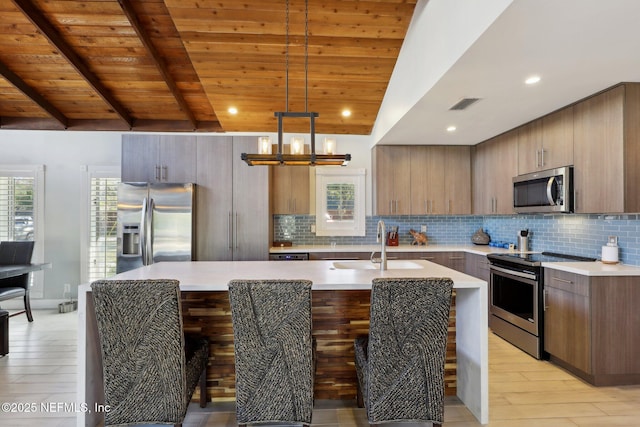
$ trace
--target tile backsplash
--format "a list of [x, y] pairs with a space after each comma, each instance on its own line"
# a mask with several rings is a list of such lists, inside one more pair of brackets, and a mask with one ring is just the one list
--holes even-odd
[[430, 244], [469, 244], [472, 235], [478, 228], [482, 228], [490, 235], [492, 240], [515, 244], [518, 231], [527, 228], [530, 232], [529, 248], [533, 251], [551, 251], [600, 258], [602, 246], [606, 244], [609, 235], [618, 236], [619, 256], [621, 262], [633, 265], [640, 265], [640, 215], [572, 215], [520, 215], [486, 216], [371, 216], [366, 218], [366, 236], [358, 237], [345, 237], [315, 236], [310, 227], [315, 224], [315, 215], [274, 215], [274, 240], [286, 240], [298, 245], [327, 245], [334, 242], [338, 245], [368, 245], [376, 243], [376, 229], [378, 220], [383, 219], [388, 229], [392, 226], [399, 226], [400, 244], [410, 244], [413, 240], [408, 229], [420, 231], [422, 224], [427, 226], [426, 234]]

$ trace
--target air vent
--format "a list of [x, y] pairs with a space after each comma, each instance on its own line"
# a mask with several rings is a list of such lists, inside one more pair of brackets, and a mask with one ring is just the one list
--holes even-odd
[[449, 109], [452, 110], [463, 110], [467, 108], [471, 105], [480, 100], [480, 98], [463, 98]]

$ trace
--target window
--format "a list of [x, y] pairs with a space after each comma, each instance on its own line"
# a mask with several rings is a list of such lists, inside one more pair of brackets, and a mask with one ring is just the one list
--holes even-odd
[[85, 191], [86, 204], [85, 224], [83, 224], [83, 234], [82, 267], [81, 276], [83, 282], [90, 282], [114, 275], [116, 271], [117, 237], [116, 233], [117, 215], [117, 189], [120, 181], [118, 168], [105, 167], [101, 168], [89, 167], [87, 171], [86, 182], [87, 187]]
[[[21, 240], [36, 241], [31, 262], [42, 262], [44, 249], [43, 241], [44, 229], [43, 225], [44, 213], [43, 208], [44, 172], [44, 165], [0, 165], [0, 240]], [[31, 277], [31, 286], [30, 293], [32, 298], [43, 298], [43, 273], [33, 273]]]
[[323, 167], [316, 169], [316, 236], [365, 236], [365, 169], [352, 169]]

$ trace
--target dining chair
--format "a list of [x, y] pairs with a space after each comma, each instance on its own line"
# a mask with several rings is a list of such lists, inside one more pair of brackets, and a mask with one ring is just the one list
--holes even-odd
[[105, 403], [109, 409], [105, 414], [105, 425], [156, 424], [171, 424], [181, 426], [196, 386], [200, 385], [200, 407], [206, 407], [206, 377], [208, 358], [208, 340], [185, 337], [183, 330], [179, 284], [178, 280], [160, 279], [156, 280], [100, 280], [91, 284], [102, 359]]
[[[23, 297], [24, 303], [24, 310], [18, 312], [11, 315], [12, 317], [20, 314], [25, 313], [29, 322], [33, 322], [33, 318], [31, 310], [29, 292], [30, 272], [19, 276], [9, 277], [0, 279], [0, 301], [21, 297]], [[35, 241], [2, 241], [0, 244], [0, 265], [23, 265], [30, 264], [33, 252]]]
[[314, 359], [311, 313], [311, 280], [234, 280], [229, 283], [229, 293], [234, 339], [235, 368], [236, 418], [239, 425], [258, 423], [300, 423], [308, 426], [311, 422], [313, 405]]
[[449, 316], [453, 283], [450, 278], [376, 278], [372, 283], [369, 335], [355, 339], [355, 361], [358, 380], [358, 402], [360, 407], [364, 403], [369, 423], [374, 424], [389, 422], [432, 422], [434, 426], [442, 425], [444, 416], [444, 374]]

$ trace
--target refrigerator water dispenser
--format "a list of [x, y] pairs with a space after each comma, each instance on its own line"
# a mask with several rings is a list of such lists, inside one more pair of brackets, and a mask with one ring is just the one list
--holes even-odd
[[123, 243], [122, 252], [123, 255], [140, 255], [140, 224], [123, 224], [122, 245]]

